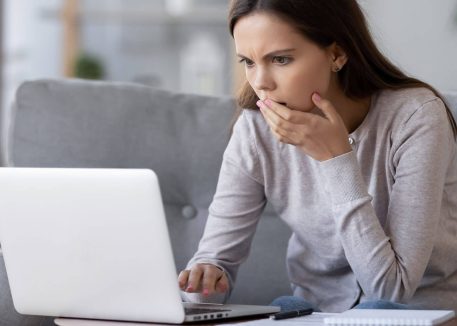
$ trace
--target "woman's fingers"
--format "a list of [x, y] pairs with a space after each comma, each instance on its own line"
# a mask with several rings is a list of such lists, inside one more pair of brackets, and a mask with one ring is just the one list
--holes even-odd
[[216, 282], [218, 281], [221, 276], [222, 272], [219, 268], [212, 266], [208, 265], [204, 267], [203, 282], [202, 294], [206, 296], [214, 293], [215, 291]]
[[187, 286], [185, 290], [187, 292], [199, 292], [200, 288], [201, 279], [203, 275], [203, 268], [198, 264], [191, 268]]
[[295, 143], [288, 137], [286, 135], [282, 134], [280, 130], [275, 130], [271, 129], [271, 131], [276, 137], [280, 142], [292, 145], [295, 145]]
[[217, 282], [215, 288], [216, 288], [216, 292], [222, 293], [226, 292], [229, 288], [229, 284], [228, 279], [225, 273], [222, 273], [222, 275], [218, 281]]
[[[270, 121], [270, 125], [274, 128], [278, 128], [284, 130], [288, 132], [292, 132], [294, 131], [296, 119], [294, 115], [298, 114], [285, 107], [281, 106], [281, 107], [285, 112], [277, 113], [278, 108], [272, 109], [273, 105], [268, 106], [264, 103], [262, 101], [258, 101], [257, 104], [259, 108], [264, 116], [266, 118]], [[279, 106], [281, 105], [277, 104], [279, 108]]]
[[190, 270], [185, 270], [181, 271], [178, 277], [178, 283], [181, 290], [185, 290], [187, 286], [188, 279], [190, 274]]
[[216, 266], [211, 264], [197, 264], [189, 270], [185, 270], [181, 271], [178, 277], [178, 283], [181, 290], [194, 293], [197, 292], [201, 292], [204, 296], [210, 295], [216, 292], [222, 293], [227, 291], [229, 287], [228, 279], [223, 270]]
[[339, 122], [343, 122], [340, 116], [333, 105], [329, 100], [322, 98], [321, 97], [318, 93], [313, 93], [312, 98], [313, 101], [316, 106], [323, 112], [327, 119], [333, 123]]

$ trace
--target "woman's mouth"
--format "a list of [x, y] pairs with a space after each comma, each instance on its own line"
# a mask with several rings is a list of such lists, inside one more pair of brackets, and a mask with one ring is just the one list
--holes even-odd
[[[287, 103], [285, 102], [279, 101], [272, 98], [270, 98], [270, 100], [284, 106], [287, 106]], [[268, 100], [268, 97], [267, 98]]]

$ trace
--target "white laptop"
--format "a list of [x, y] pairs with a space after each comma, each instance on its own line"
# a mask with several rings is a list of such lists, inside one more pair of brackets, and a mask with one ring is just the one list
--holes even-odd
[[124, 321], [176, 323], [262, 314], [270, 314], [279, 311], [279, 306], [215, 305], [182, 303], [170, 241], [157, 177], [153, 171], [144, 169], [80, 169], [58, 168], [0, 168], [0, 240], [15, 309], [21, 314]]

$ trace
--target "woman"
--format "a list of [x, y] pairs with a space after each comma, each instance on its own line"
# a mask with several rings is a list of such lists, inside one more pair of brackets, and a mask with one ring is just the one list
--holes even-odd
[[210, 208], [206, 228], [198, 250], [178, 280], [183, 291], [197, 294], [198, 300], [216, 293], [230, 293], [239, 265], [246, 258], [258, 218], [268, 199], [293, 232], [287, 252], [288, 270], [294, 296], [280, 298], [273, 303], [285, 307], [310, 305], [324, 311], [341, 311], [354, 307], [403, 307], [457, 309], [457, 259], [453, 258], [457, 250], [457, 196], [456, 123], [439, 93], [426, 83], [405, 75], [379, 52], [370, 36], [364, 16], [355, 0], [234, 0], [230, 12], [230, 28], [240, 60], [245, 66], [247, 83], [239, 98], [240, 107], [244, 108], [235, 125], [231, 139], [225, 152], [216, 193]]

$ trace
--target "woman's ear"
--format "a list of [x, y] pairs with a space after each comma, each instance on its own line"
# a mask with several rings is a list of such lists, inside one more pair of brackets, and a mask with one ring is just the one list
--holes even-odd
[[328, 47], [328, 51], [331, 62], [330, 62], [332, 69], [337, 71], [341, 69], [346, 63], [348, 59], [347, 56], [346, 52], [335, 42]]

